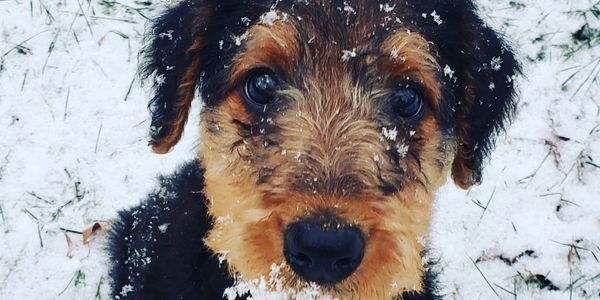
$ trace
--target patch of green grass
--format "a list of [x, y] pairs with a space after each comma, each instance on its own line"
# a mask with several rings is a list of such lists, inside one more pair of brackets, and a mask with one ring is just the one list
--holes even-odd
[[74, 287], [76, 287], [85, 284], [85, 280], [86, 276], [84, 272], [80, 269], [74, 273], [74, 274], [63, 290], [58, 294], [58, 296], [62, 295], [71, 285], [72, 283]]
[[[580, 52], [596, 48], [600, 45], [600, 0], [586, 9], [564, 12], [569, 15], [572, 20], [581, 24], [578, 29], [570, 33], [567, 39], [550, 47], [556, 47], [560, 49], [565, 60], [569, 60]], [[540, 48], [535, 55], [530, 55], [526, 58], [530, 62], [539, 62], [547, 59], [549, 40], [561, 31], [559, 31], [541, 34], [532, 40], [532, 44], [538, 44]], [[517, 10], [525, 8], [526, 6], [516, 1], [510, 1], [511, 7]]]
[[118, 8], [123, 8], [127, 14], [138, 14], [146, 19], [150, 19], [145, 13], [153, 10], [152, 9], [153, 2], [148, 0], [144, 1], [134, 1], [134, 6], [129, 5], [115, 0], [101, 0], [99, 4], [103, 7], [103, 14], [109, 15], [114, 14]]
[[580, 28], [571, 34], [571, 40], [557, 46], [562, 49], [565, 58], [570, 59], [580, 51], [586, 49], [590, 49], [600, 45], [600, 25], [596, 25], [600, 22], [600, 1], [598, 1], [589, 8], [584, 10], [575, 10], [567, 12], [566, 13], [574, 18], [578, 19], [582, 24]]
[[85, 273], [81, 270], [79, 270], [75, 272], [74, 286], [78, 286], [85, 283], [85, 279], [86, 277]]
[[519, 274], [514, 278], [520, 278], [525, 285], [529, 288], [534, 288], [542, 290], [545, 289], [552, 291], [558, 291], [561, 289], [548, 279], [547, 275], [529, 273], [527, 274], [523, 274], [520, 272], [516, 272]]
[[518, 10], [523, 9], [527, 6], [523, 3], [518, 1], [510, 1], [509, 4], [511, 7], [512, 8], [516, 9]]

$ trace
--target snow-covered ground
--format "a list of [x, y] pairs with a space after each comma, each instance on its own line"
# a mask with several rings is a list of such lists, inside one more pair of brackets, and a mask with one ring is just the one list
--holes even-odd
[[[84, 246], [79, 231], [96, 222], [113, 218], [117, 210], [136, 204], [153, 186], [156, 173], [167, 172], [194, 156], [197, 117], [191, 120], [182, 143], [166, 156], [152, 155], [145, 144], [149, 123], [146, 105], [148, 94], [136, 77], [137, 54], [145, 28], [146, 17], [154, 15], [165, 5], [159, 1], [106, 0], [0, 0], [0, 299], [106, 299], [108, 288], [105, 257], [100, 239], [93, 239]], [[589, 36], [592, 43], [600, 44], [600, 3], [596, 0], [481, 0], [482, 15], [511, 40], [525, 65], [525, 78], [520, 79], [521, 101], [518, 114], [508, 132], [501, 137], [486, 172], [483, 184], [468, 191], [460, 191], [450, 183], [439, 193], [431, 239], [432, 248], [440, 260], [442, 289], [449, 299], [600, 299], [600, 46], [591, 49], [576, 40]], [[587, 23], [587, 29], [574, 35]]]

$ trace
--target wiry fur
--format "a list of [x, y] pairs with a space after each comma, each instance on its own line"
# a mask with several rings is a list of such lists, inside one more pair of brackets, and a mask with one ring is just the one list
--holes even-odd
[[[227, 271], [227, 263], [222, 261], [203, 244], [202, 239], [211, 228], [212, 219], [207, 212], [207, 200], [201, 192], [204, 183], [203, 172], [198, 161], [193, 161], [184, 165], [175, 174], [160, 177], [157, 190], [151, 194], [142, 206], [120, 212], [118, 221], [112, 226], [109, 244], [113, 266], [111, 274], [113, 288], [111, 298], [116, 299], [179, 299], [212, 300], [221, 298], [225, 288], [233, 285], [234, 280]], [[416, 295], [406, 294], [402, 300], [417, 300], [434, 299], [432, 295]], [[432, 292], [435, 287], [435, 273], [428, 273], [426, 277], [428, 287]], [[245, 295], [237, 298], [244, 299]]]
[[[112, 237], [114, 296], [130, 289], [125, 298], [218, 298], [233, 276], [250, 280], [268, 276], [272, 265], [283, 265], [281, 275], [287, 288], [297, 289], [307, 285], [284, 264], [282, 234], [290, 223], [327, 211], [342, 225], [351, 225], [361, 230], [367, 242], [363, 261], [354, 274], [336, 285], [322, 287], [326, 294], [344, 299], [434, 299], [435, 284], [422, 260], [435, 194], [450, 172], [456, 183], [465, 188], [480, 181], [484, 158], [490, 153], [495, 133], [502, 129], [514, 106], [513, 76], [520, 70], [513, 54], [499, 36], [479, 19], [471, 0], [395, 1], [389, 10], [376, 0], [334, 1], [237, 1], [186, 0], [157, 19], [146, 53], [145, 76], [156, 76], [155, 95], [150, 104], [152, 116], [151, 144], [156, 152], [166, 153], [180, 138], [197, 82], [205, 104], [200, 128], [203, 137], [197, 161], [170, 180], [163, 178], [166, 194], [160, 191], [139, 207], [123, 213]], [[268, 108], [249, 103], [242, 98], [244, 80], [256, 68], [270, 68], [285, 85]], [[418, 86], [425, 99], [425, 109], [415, 118], [407, 121], [396, 114], [390, 96], [402, 85]], [[274, 19], [260, 18], [270, 11]], [[219, 265], [214, 255], [226, 260]]]

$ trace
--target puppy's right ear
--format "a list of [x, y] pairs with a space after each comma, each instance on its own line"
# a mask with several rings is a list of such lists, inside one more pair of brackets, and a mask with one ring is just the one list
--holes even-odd
[[168, 10], [152, 22], [151, 32], [147, 33], [146, 45], [142, 53], [142, 61], [140, 73], [143, 79], [153, 79], [154, 95], [148, 105], [151, 116], [150, 138], [149, 143], [155, 153], [163, 154], [168, 152], [181, 138], [191, 104], [194, 97], [200, 71], [200, 53], [203, 43], [202, 32], [208, 20], [208, 9], [202, 0], [184, 0], [176, 6]]

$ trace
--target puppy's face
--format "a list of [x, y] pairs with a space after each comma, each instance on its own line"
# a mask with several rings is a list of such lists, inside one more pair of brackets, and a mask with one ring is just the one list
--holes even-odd
[[367, 0], [355, 1], [281, 2], [250, 6], [235, 2], [186, 1], [159, 18], [150, 47], [148, 70], [160, 78], [153, 104], [153, 146], [156, 152], [165, 152], [178, 140], [198, 81], [206, 105], [201, 118], [202, 141], [199, 156], [205, 172], [205, 193], [215, 225], [204, 241], [214, 252], [224, 257], [234, 274], [250, 280], [269, 275], [273, 265], [282, 266], [278, 275], [287, 289], [300, 289], [311, 282], [318, 283], [326, 294], [340, 298], [383, 299], [422, 289], [423, 270], [421, 255], [429, 226], [432, 199], [450, 172], [457, 183], [465, 188], [479, 180], [482, 160], [491, 145], [490, 136], [499, 128], [513, 104], [511, 79], [518, 66], [499, 38], [474, 15], [471, 3], [435, 4], [407, 4], [404, 0], [390, 6]]

